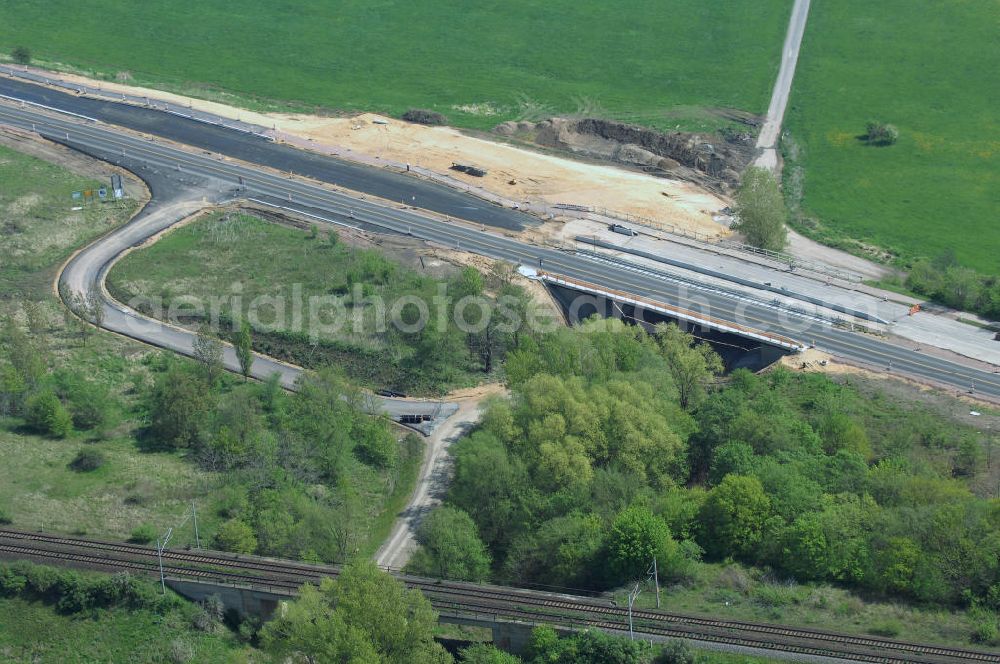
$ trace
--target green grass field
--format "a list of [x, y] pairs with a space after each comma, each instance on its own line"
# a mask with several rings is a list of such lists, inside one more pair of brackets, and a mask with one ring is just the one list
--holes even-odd
[[656, 125], [705, 124], [699, 107], [726, 107], [761, 113], [766, 109], [778, 61], [791, 0], [707, 4], [699, 0], [639, 0], [624, 7], [612, 3], [565, 0], [546, 2], [469, 3], [456, 0], [405, 2], [386, 0], [305, 1], [293, 5], [253, 0], [234, 5], [224, 0], [206, 0], [179, 8], [175, 3], [137, 3], [127, 0], [56, 0], [44, 3], [14, 0], [0, 9], [0, 52], [27, 45], [39, 60], [62, 63], [108, 75], [130, 70], [136, 81], [195, 92], [226, 91], [247, 98], [334, 109], [379, 111], [398, 114], [411, 107], [430, 107], [448, 115], [453, 124], [484, 128], [512, 118], [582, 110]]
[[[5, 662], [45, 664], [90, 664], [100, 662], [170, 662], [181, 661], [229, 664], [270, 661], [259, 652], [238, 644], [232, 634], [223, 630], [216, 633], [194, 632], [177, 611], [162, 616], [143, 609], [131, 611], [122, 609], [98, 610], [92, 615], [61, 615], [50, 606], [21, 599], [0, 599], [0, 658]], [[172, 656], [176, 653], [190, 654], [187, 660]]]
[[[65, 440], [53, 440], [24, 432], [17, 419], [0, 420], [0, 458], [9, 472], [6, 482], [0, 483], [0, 506], [16, 526], [63, 532], [84, 532], [96, 536], [126, 538], [137, 525], [147, 522], [165, 527], [178, 521], [192, 499], [205, 507], [214, 503], [215, 479], [174, 453], [139, 451], [131, 435], [134, 425], [135, 387], [148, 381], [148, 370], [143, 361], [150, 349], [109, 333], [96, 333], [84, 344], [52, 290], [52, 283], [62, 262], [75, 250], [127, 220], [136, 206], [134, 200], [123, 208], [94, 204], [78, 212], [71, 211], [71, 191], [98, 186], [95, 180], [40, 159], [0, 146], [0, 210], [5, 211], [0, 221], [0, 321], [10, 315], [23, 322], [22, 303], [36, 302], [45, 318], [44, 344], [51, 368], [78, 373], [107, 386], [116, 403], [113, 426], [103, 437], [77, 433]], [[78, 474], [67, 465], [83, 447], [98, 448], [109, 461], [97, 471]], [[214, 511], [203, 509], [202, 520], [209, 533], [218, 519]]]
[[[986, 273], [997, 274], [1000, 233], [995, 224], [1000, 195], [1000, 126], [996, 106], [1000, 93], [1000, 51], [996, 44], [996, 28], [1000, 19], [1000, 5], [990, 0], [943, 3], [926, 0], [890, 0], [874, 4], [857, 0], [813, 3], [803, 44], [786, 125], [795, 145], [784, 147], [792, 159], [785, 173], [786, 190], [796, 191], [797, 169], [804, 169], [802, 208], [804, 215], [817, 218], [821, 227], [812, 232], [828, 242], [851, 238], [883, 247], [905, 258], [919, 255], [934, 257], [953, 249], [960, 263]], [[895, 124], [901, 133], [897, 145], [871, 148], [857, 139], [869, 118]]]
[[[937, 643], [981, 648], [990, 647], [970, 641], [976, 617], [968, 612], [865, 599], [845, 589], [828, 584], [800, 584], [790, 580], [772, 579], [760, 571], [738, 565], [699, 563], [692, 579], [684, 583], [664, 588], [661, 593], [662, 610], [714, 617], [720, 619], [776, 623], [862, 635], [877, 635], [916, 642]], [[655, 592], [642, 592], [636, 604], [646, 608], [655, 607]], [[617, 591], [615, 595], [620, 605], [627, 602], [626, 591]]]

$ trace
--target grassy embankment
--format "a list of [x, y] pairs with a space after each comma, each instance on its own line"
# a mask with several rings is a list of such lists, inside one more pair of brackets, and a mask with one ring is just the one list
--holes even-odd
[[[258, 351], [307, 367], [334, 365], [342, 367], [350, 378], [367, 387], [395, 389], [408, 394], [435, 393], [476, 383], [483, 375], [470, 359], [459, 356], [443, 358], [447, 365], [439, 367], [441, 380], [426, 373], [420, 334], [399, 334], [391, 323], [379, 331], [376, 319], [377, 307], [364, 300], [379, 296], [390, 310], [400, 296], [418, 297], [430, 307], [438, 293], [439, 280], [394, 262], [378, 251], [351, 247], [324, 233], [316, 234], [242, 214], [215, 213], [171, 233], [150, 247], [129, 254], [109, 274], [109, 289], [123, 302], [138, 296], [162, 297], [162, 311], [190, 296], [206, 304], [215, 296], [225, 297], [221, 310], [224, 319], [230, 320], [237, 306], [244, 317], [258, 310], [254, 340]], [[344, 304], [338, 329], [317, 329], [315, 340], [310, 336], [309, 299], [334, 295]], [[283, 312], [271, 305], [254, 306], [255, 299], [272, 297], [283, 302]], [[327, 324], [334, 321], [334, 308], [326, 308], [316, 315]], [[293, 313], [296, 300], [303, 302], [301, 322], [297, 327]]]
[[[36, 303], [44, 318], [44, 346], [50, 367], [80, 374], [104, 385], [117, 403], [112, 416], [113, 427], [98, 441], [85, 432], [60, 441], [28, 433], [19, 419], [0, 419], [0, 457], [8, 471], [6, 480], [0, 484], [0, 506], [16, 526], [124, 538], [142, 522], [170, 525], [193, 499], [202, 504], [211, 501], [212, 476], [199, 471], [175, 454], [139, 452], [131, 436], [135, 386], [148, 380], [144, 361], [149, 349], [111, 334], [96, 333], [84, 343], [76, 324], [53, 293], [52, 285], [59, 267], [72, 252], [125, 221], [130, 216], [135, 204], [119, 209], [109, 205], [92, 205], [79, 212], [70, 211], [72, 191], [98, 186], [94, 178], [77, 175], [60, 167], [0, 146], [0, 207], [4, 212], [0, 258], [0, 318], [14, 316], [24, 325], [24, 303]], [[103, 467], [90, 473], [77, 473], [67, 466], [82, 447], [101, 450], [109, 459]], [[205, 509], [204, 522], [209, 531], [214, 517]]]
[[253, 651], [237, 642], [230, 632], [222, 630], [212, 633], [195, 632], [185, 621], [183, 616], [175, 612], [161, 615], [145, 610], [106, 609], [83, 615], [64, 615], [41, 603], [20, 599], [0, 599], [0, 657], [9, 662], [34, 662], [44, 664], [82, 664], [94, 662], [209, 662], [223, 664], [233, 664], [251, 661], [260, 662], [269, 661], [258, 651]]
[[[157, 531], [178, 523], [193, 500], [197, 504], [203, 542], [209, 541], [222, 519], [220, 510], [231, 506], [233, 485], [243, 482], [239, 477], [206, 470], [191, 450], [170, 450], [141, 434], [149, 419], [145, 399], [157, 374], [163, 370], [163, 354], [109, 333], [93, 332], [84, 337], [77, 319], [68, 315], [51, 288], [59, 267], [72, 252], [129, 218], [135, 203], [120, 209], [109, 205], [92, 205], [77, 213], [71, 210], [70, 192], [95, 186], [95, 181], [39, 159], [0, 147], [0, 209], [5, 211], [0, 259], [0, 322], [12, 318], [43, 361], [42, 388], [61, 389], [68, 375], [105, 393], [106, 422], [96, 430], [75, 430], [60, 440], [31, 432], [23, 416], [0, 418], [0, 455], [8, 471], [7, 481], [0, 483], [0, 513], [17, 527], [125, 539], [141, 524], [151, 524]], [[416, 468], [407, 461], [388, 482], [384, 472], [350, 460], [343, 476], [355, 483], [366, 507], [358, 514], [362, 548], [373, 549], [387, 533], [392, 521], [383, 512], [395, 513], [415, 480]], [[84, 449], [104, 455], [104, 464], [88, 473], [69, 468], [77, 453]], [[218, 391], [232, 400], [254, 389], [232, 378], [224, 380]], [[0, 339], [0, 374], [11, 366], [9, 339]], [[195, 541], [189, 526], [177, 532], [174, 541], [181, 545]], [[38, 312], [34, 325], [28, 315], [29, 308]], [[0, 405], [8, 401], [0, 385]]]
[[[894, 0], [875, 5], [857, 0], [812, 5], [787, 119], [785, 187], [794, 205], [800, 206], [799, 228], [815, 238], [856, 251], [908, 260], [918, 256], [935, 258], [952, 251], [960, 264], [986, 274], [996, 274], [1000, 236], [995, 221], [1000, 185], [1000, 147], [995, 103], [1000, 87], [994, 74], [1000, 66], [1000, 50], [993, 47], [1000, 8], [992, 2], [948, 3]], [[868, 120], [879, 120], [899, 127], [898, 144], [884, 147], [869, 146], [860, 139]]]
[[[236, 14], [224, 0], [206, 0], [181, 13], [171, 4], [137, 6], [128, 1], [60, 0], [43, 4], [19, 2], [0, 21], [0, 51], [26, 45], [39, 60], [64, 64], [110, 77], [127, 70], [137, 83], [254, 106], [380, 111], [397, 115], [409, 108], [424, 107], [443, 112], [458, 126], [488, 128], [506, 120], [580, 111], [667, 128], [711, 129], [727, 122], [705, 109], [734, 108], [761, 114], [767, 107], [791, 3], [786, 0], [713, 5], [693, 0], [632, 2], [626, 12], [614, 4], [560, 0], [541, 4], [520, 0], [500, 5], [456, 1], [370, 4], [357, 0], [333, 4], [317, 0], [301, 3], [294, 9], [259, 0], [243, 3]], [[103, 39], [109, 20], [115, 25], [116, 39]]]

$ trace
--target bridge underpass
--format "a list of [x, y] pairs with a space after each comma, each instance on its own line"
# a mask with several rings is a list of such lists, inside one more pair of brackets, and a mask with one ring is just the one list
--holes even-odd
[[806, 348], [805, 344], [790, 338], [714, 318], [704, 313], [680, 308], [657, 301], [548, 272], [532, 270], [530, 275], [542, 282], [562, 309], [567, 322], [575, 325], [595, 315], [607, 318], [617, 318], [631, 324], [640, 325], [649, 330], [659, 323], [673, 323], [696, 338], [710, 344], [722, 359], [727, 373], [740, 367], [755, 371], [768, 366], [786, 355], [799, 352]]

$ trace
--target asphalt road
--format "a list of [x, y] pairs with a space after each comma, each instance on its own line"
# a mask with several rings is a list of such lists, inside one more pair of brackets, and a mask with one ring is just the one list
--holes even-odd
[[397, 173], [345, 161], [272, 142], [262, 137], [180, 117], [160, 111], [65, 93], [0, 76], [0, 94], [60, 109], [251, 163], [265, 164], [274, 169], [338, 185], [351, 190], [390, 200], [403, 202], [446, 215], [509, 230], [516, 230], [538, 224], [538, 219], [523, 213], [505, 209], [442, 185]]
[[[411, 209], [395, 208], [328, 189], [319, 183], [287, 178], [257, 165], [240, 163], [139, 138], [107, 126], [43, 114], [34, 109], [0, 106], [0, 121], [29, 129], [34, 122], [38, 130], [63, 139], [68, 131], [70, 141], [99, 150], [143, 160], [152, 166], [235, 184], [243, 176], [249, 189], [244, 195], [305, 212], [343, 225], [358, 225], [362, 222], [391, 231], [406, 233], [441, 245], [521, 264], [542, 267], [548, 271], [640, 295], [741, 324], [777, 333], [811, 344], [838, 357], [898, 374], [966, 390], [974, 386], [977, 394], [1000, 399], [1000, 376], [896, 345], [891, 341], [832, 327], [817, 321], [731, 299], [720, 294], [693, 291], [648, 274], [596, 261], [570, 252], [536, 246], [486, 230], [485, 226], [446, 221]], [[261, 149], [259, 164], [268, 165], [268, 151]], [[513, 211], [494, 208], [494, 213], [522, 216]], [[303, 159], [310, 161], [317, 157], [303, 153]]]

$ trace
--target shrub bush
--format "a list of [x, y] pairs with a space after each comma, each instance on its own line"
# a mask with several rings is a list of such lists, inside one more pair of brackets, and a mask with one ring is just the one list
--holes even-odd
[[72, 432], [72, 420], [71, 416], [54, 393], [48, 389], [35, 394], [28, 400], [27, 413], [27, 423], [29, 427], [39, 433], [48, 435], [55, 438], [64, 438]]
[[973, 628], [970, 637], [974, 643], [989, 645], [996, 644], [1000, 635], [1000, 630], [998, 630], [998, 619], [995, 613], [984, 610], [976, 610], [972, 612], [970, 617], [973, 624]]
[[220, 550], [236, 553], [253, 553], [257, 546], [257, 541], [252, 528], [246, 523], [238, 519], [231, 519], [220, 526], [213, 539], [214, 547]]
[[897, 128], [893, 125], [879, 121], [869, 121], [866, 126], [865, 140], [871, 145], [882, 146], [887, 146], [895, 144], [898, 139], [899, 133]]
[[136, 578], [126, 573], [111, 575], [87, 574], [24, 562], [17, 562], [8, 564], [0, 564], [0, 595], [41, 601], [55, 606], [58, 611], [66, 613], [75, 613], [95, 608], [123, 607], [133, 609], [145, 609], [161, 614], [172, 608], [183, 606], [182, 601], [172, 595], [161, 595], [150, 582]]
[[169, 648], [169, 659], [174, 664], [185, 664], [193, 659], [195, 655], [194, 650], [191, 644], [185, 640], [180, 638], [176, 638], [171, 641]]
[[878, 636], [887, 637], [893, 637], [898, 636], [902, 629], [901, 625], [896, 620], [884, 620], [869, 626], [868, 633]]
[[72, 417], [74, 427], [78, 430], [83, 431], [96, 429], [100, 430], [109, 425], [113, 408], [112, 401], [106, 386], [86, 379], [79, 374], [68, 372], [60, 372], [55, 376], [58, 384], [57, 393], [61, 400], [65, 402]]
[[19, 64], [24, 65], [30, 64], [32, 57], [31, 51], [27, 47], [19, 46], [13, 49], [11, 53], [11, 57], [13, 61]]
[[695, 654], [687, 642], [682, 640], [671, 640], [665, 644], [660, 652], [654, 660], [654, 664], [693, 664], [697, 661]]
[[144, 544], [150, 543], [156, 539], [158, 534], [154, 526], [148, 523], [144, 523], [134, 529], [131, 533], [128, 541], [133, 543]]
[[73, 470], [79, 472], [91, 472], [98, 469], [103, 466], [106, 461], [106, 457], [104, 453], [97, 449], [91, 448], [82, 448], [68, 466]]
[[408, 122], [434, 126], [438, 126], [447, 124], [447, 118], [442, 114], [434, 111], [423, 109], [409, 109], [402, 115], [402, 119]]

